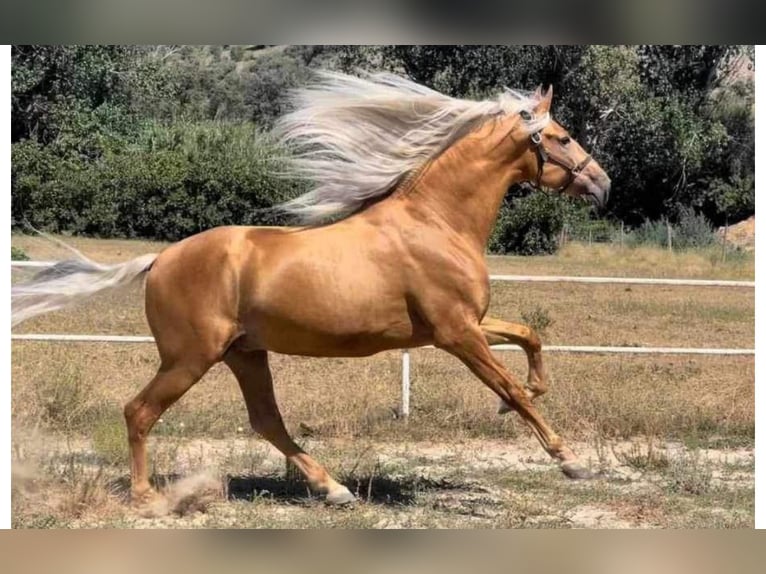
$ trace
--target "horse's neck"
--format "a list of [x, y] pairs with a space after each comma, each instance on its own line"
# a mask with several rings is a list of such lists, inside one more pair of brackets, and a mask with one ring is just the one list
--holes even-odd
[[426, 218], [434, 218], [475, 245], [481, 252], [485, 250], [505, 194], [510, 186], [521, 178], [522, 171], [511, 161], [501, 154], [482, 154], [481, 145], [473, 142], [476, 148], [469, 150], [471, 141], [449, 149], [427, 167], [403, 194], [403, 200], [409, 203], [412, 210], [422, 213]]

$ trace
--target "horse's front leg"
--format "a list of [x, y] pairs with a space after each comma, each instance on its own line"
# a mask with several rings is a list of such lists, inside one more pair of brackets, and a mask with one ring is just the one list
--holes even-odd
[[[529, 398], [533, 399], [548, 391], [548, 379], [542, 358], [542, 346], [540, 338], [532, 328], [523, 324], [512, 323], [486, 316], [479, 325], [488, 345], [513, 344], [520, 346], [526, 353], [529, 367], [527, 381], [525, 387]], [[503, 414], [511, 410], [511, 406], [501, 400], [498, 412]]]

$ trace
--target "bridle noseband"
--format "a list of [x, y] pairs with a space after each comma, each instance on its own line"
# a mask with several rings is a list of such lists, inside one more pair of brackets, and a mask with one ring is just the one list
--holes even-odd
[[[541, 180], [544, 168], [544, 164], [547, 162], [557, 165], [567, 171], [568, 175], [567, 181], [554, 191], [562, 192], [568, 188], [576, 178], [592, 160], [592, 156], [588, 155], [580, 162], [573, 166], [570, 164], [550, 153], [543, 144], [541, 130], [531, 134], [530, 139], [536, 154], [538, 165], [537, 177], [535, 184], [536, 188], [541, 188]], [[525, 109], [519, 114], [524, 120], [528, 121], [533, 118]]]

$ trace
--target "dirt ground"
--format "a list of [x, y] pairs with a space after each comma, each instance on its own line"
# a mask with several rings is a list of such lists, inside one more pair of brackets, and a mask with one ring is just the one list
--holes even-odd
[[726, 242], [748, 251], [753, 251], [755, 248], [755, 217], [753, 214], [750, 218], [728, 226], [728, 229], [722, 227], [717, 230], [718, 235], [722, 240], [725, 232]]
[[[534, 440], [467, 440], [456, 442], [420, 442], [308, 441], [303, 446], [320, 457], [358, 497], [358, 502], [349, 508], [328, 507], [285, 469], [284, 458], [264, 441], [245, 437], [234, 440], [153, 441], [160, 458], [158, 478], [172, 481], [163, 488], [172, 505], [153, 517], [143, 517], [126, 506], [127, 476], [97, 465], [86, 441], [44, 442], [49, 472], [93, 477], [90, 495], [82, 492], [71, 493], [40, 476], [40, 469], [22, 465], [14, 466], [15, 504], [36, 504], [38, 513], [25, 516], [25, 526], [160, 528], [304, 528], [327, 527], [366, 528], [702, 528], [753, 527], [753, 452], [751, 448], [696, 449], [674, 442], [658, 444], [639, 439], [598, 444], [576, 443], [572, 445], [597, 475], [591, 481], [570, 481], [562, 475]], [[84, 506], [63, 523], [52, 508], [79, 496]]]

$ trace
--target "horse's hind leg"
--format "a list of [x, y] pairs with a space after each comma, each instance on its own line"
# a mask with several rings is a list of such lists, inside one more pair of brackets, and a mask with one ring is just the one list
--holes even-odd
[[286, 430], [274, 396], [272, 376], [268, 363], [267, 351], [246, 351], [230, 348], [223, 359], [237, 378], [245, 400], [252, 428], [282, 452], [299, 470], [304, 476], [313, 490], [325, 494], [327, 502], [333, 504], [346, 504], [354, 501], [354, 497], [348, 489], [334, 480], [323, 467], [305, 452], [291, 439]]
[[[491, 317], [485, 317], [479, 325], [489, 345], [512, 344], [520, 346], [527, 354], [529, 369], [527, 381], [525, 386], [529, 396], [532, 400], [548, 391], [548, 377], [542, 361], [542, 346], [540, 338], [532, 328], [525, 325], [507, 322]], [[513, 409], [502, 401], [498, 413], [506, 413]]]
[[137, 507], [150, 502], [157, 495], [150, 486], [147, 460], [146, 443], [147, 435], [164, 411], [176, 401], [204, 375], [214, 361], [201, 360], [197, 358], [187, 360], [177, 360], [170, 364], [163, 364], [151, 382], [139, 392], [137, 396], [125, 405], [124, 412], [127, 426], [131, 463], [131, 502]]

